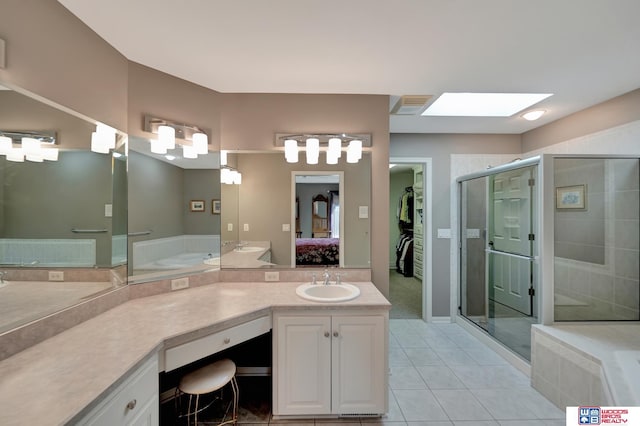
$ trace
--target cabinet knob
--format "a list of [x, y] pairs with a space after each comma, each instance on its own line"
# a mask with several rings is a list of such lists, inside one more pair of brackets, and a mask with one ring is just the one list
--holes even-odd
[[326, 338], [330, 337], [330, 333], [327, 331], [325, 331], [324, 336]]
[[224, 343], [227, 344], [231, 343], [230, 342], [230, 337], [229, 339], [228, 337], [224, 339]]
[[337, 337], [335, 338], [339, 337], [339, 335], [338, 331], [334, 331], [333, 333], [333, 337]]
[[130, 401], [129, 401], [126, 406], [127, 410], [133, 410], [135, 407], [137, 403], [137, 401], [138, 400], [134, 399]]

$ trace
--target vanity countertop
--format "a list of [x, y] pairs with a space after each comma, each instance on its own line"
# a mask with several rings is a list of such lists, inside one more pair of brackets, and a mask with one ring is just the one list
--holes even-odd
[[391, 305], [372, 283], [352, 283], [360, 288], [362, 294], [354, 300], [337, 303], [320, 303], [304, 300], [296, 295], [297, 282], [266, 283], [262, 282], [224, 282], [129, 301], [25, 350], [0, 362], [0, 425], [46, 424], [65, 424], [85, 414], [100, 398], [112, 390], [150, 355], [188, 336], [204, 335], [280, 309], [367, 309], [374, 308], [388, 310]]

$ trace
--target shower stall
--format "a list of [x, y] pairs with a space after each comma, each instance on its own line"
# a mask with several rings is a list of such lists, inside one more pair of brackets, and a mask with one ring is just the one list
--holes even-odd
[[640, 161], [638, 157], [546, 155], [508, 164], [458, 178], [459, 222], [459, 287], [458, 304], [459, 314], [471, 321], [513, 352], [528, 361], [531, 357], [531, 325], [537, 323], [549, 325], [559, 321], [638, 321], [640, 301], [639, 273], [640, 245]]

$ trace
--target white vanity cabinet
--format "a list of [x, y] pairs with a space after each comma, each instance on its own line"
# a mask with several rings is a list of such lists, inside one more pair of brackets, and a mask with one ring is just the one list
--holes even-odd
[[107, 426], [120, 425], [125, 426], [153, 426], [159, 424], [159, 394], [158, 371], [158, 356], [153, 356], [128, 377], [125, 381], [114, 390], [83, 418], [77, 423], [78, 425]]
[[273, 412], [275, 416], [370, 415], [384, 414], [387, 410], [387, 397], [388, 343], [387, 339], [388, 315], [387, 311], [373, 314], [360, 312], [347, 313], [337, 310], [274, 313], [273, 358]]

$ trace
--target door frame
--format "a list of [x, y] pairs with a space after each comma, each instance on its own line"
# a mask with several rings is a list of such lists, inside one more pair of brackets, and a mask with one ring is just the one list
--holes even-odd
[[422, 319], [429, 323], [433, 321], [432, 272], [432, 260], [433, 256], [432, 243], [432, 186], [433, 182], [432, 175], [432, 158], [428, 157], [396, 157], [392, 156], [389, 160], [390, 163], [399, 164], [417, 164], [423, 166], [424, 210], [426, 217], [423, 225], [423, 240], [424, 244], [423, 253], [422, 301]]

